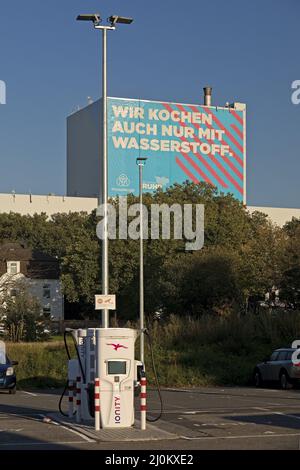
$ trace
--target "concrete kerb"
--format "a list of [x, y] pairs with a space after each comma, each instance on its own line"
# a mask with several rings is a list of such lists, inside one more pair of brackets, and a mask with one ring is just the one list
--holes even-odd
[[57, 414], [49, 414], [44, 421], [50, 424], [58, 424], [77, 432], [91, 439], [101, 442], [112, 442], [149, 441], [172, 440], [183, 438], [181, 435], [169, 432], [151, 424], [147, 423], [147, 428], [145, 431], [141, 431], [140, 426], [140, 422], [136, 421], [134, 426], [130, 428], [112, 429], [102, 429], [99, 431], [95, 431], [93, 421], [83, 422], [82, 424], [74, 423], [75, 421]]

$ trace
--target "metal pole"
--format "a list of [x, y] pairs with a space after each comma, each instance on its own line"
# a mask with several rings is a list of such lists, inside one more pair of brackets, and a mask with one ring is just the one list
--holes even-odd
[[[103, 87], [102, 94], [103, 105], [102, 114], [103, 125], [102, 134], [102, 202], [104, 209], [104, 236], [102, 242], [102, 295], [108, 295], [109, 289], [108, 259], [108, 216], [107, 212], [108, 194], [107, 154], [107, 32], [106, 28], [103, 28], [103, 38], [102, 67], [102, 83]], [[105, 308], [102, 312], [102, 328], [109, 328], [109, 311]]]
[[140, 360], [144, 365], [144, 265], [143, 242], [143, 163], [139, 163], [139, 188], [140, 210], [140, 331], [141, 329], [140, 338]]

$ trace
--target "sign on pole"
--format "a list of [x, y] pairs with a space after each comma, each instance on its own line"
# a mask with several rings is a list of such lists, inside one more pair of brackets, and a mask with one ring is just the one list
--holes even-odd
[[114, 295], [95, 295], [95, 310], [104, 310], [102, 309], [115, 310], [116, 308], [116, 296]]

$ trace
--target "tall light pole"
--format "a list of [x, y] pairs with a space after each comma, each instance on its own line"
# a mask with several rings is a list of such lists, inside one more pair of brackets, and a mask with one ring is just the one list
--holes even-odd
[[144, 265], [143, 242], [144, 233], [143, 226], [143, 167], [145, 166], [147, 158], [137, 158], [136, 162], [139, 167], [139, 191], [140, 213], [140, 265], [139, 288], [139, 299], [140, 321], [140, 360], [144, 365]]
[[[102, 30], [102, 86], [102, 106], [100, 122], [102, 117], [102, 153], [102, 176], [101, 187], [99, 197], [99, 204], [103, 205], [104, 218], [103, 219], [103, 226], [104, 230], [102, 242], [102, 295], [109, 295], [109, 274], [108, 251], [108, 212], [107, 208], [108, 200], [108, 172], [107, 149], [107, 31], [116, 30], [115, 26], [117, 23], [128, 24], [132, 23], [133, 19], [114, 15], [108, 19], [109, 25], [101, 25], [102, 20], [100, 14], [96, 13], [97, 14], [84, 14], [77, 17], [77, 21], [91, 21], [96, 29]], [[109, 310], [102, 310], [102, 328], [109, 328]]]

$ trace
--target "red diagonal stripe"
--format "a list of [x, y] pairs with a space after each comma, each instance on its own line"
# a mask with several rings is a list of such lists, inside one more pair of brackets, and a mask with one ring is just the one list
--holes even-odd
[[222, 158], [232, 170], [242, 181], [243, 179], [243, 175], [232, 163], [229, 159], [228, 157], [224, 156]]
[[193, 167], [206, 182], [214, 186], [214, 185], [210, 179], [208, 177], [195, 162], [188, 154], [181, 152], [180, 152], [181, 154]]
[[238, 128], [235, 124], [231, 124], [231, 128], [237, 133], [239, 137], [243, 140], [243, 134]]
[[[208, 163], [202, 155], [198, 152], [192, 152], [192, 149], [191, 151], [198, 159], [207, 169], [224, 188], [228, 188], [228, 186], [220, 177], [216, 172]], [[186, 138], [182, 137], [180, 137], [181, 140], [185, 142], [189, 142], [188, 141]], [[201, 141], [195, 137], [195, 140], [199, 143], [201, 143]]]
[[223, 140], [221, 142], [222, 145], [226, 145], [229, 146], [230, 152], [234, 158], [239, 164], [243, 169], [244, 165], [243, 161], [234, 151], [229, 145], [228, 143]]
[[[220, 163], [211, 153], [210, 156], [216, 165], [223, 173], [234, 186], [241, 192], [241, 188], [239, 185], [232, 177], [227, 171]], [[243, 180], [243, 176], [241, 172], [239, 172], [235, 166], [231, 163], [229, 159], [225, 156], [222, 157], [220, 156], [228, 165], [241, 180]], [[184, 107], [181, 105], [176, 106], [182, 111], [185, 111]], [[189, 107], [195, 112], [197, 112], [197, 109], [193, 106]], [[196, 123], [193, 125], [198, 129], [200, 129], [200, 125]], [[214, 142], [210, 139], [206, 139], [210, 144]], [[195, 137], [195, 140], [201, 142], [200, 138]], [[213, 129], [213, 127], [209, 124], [206, 125], [211, 129]], [[222, 141], [223, 145], [228, 145], [223, 141]]]
[[[227, 184], [224, 182], [216, 172], [203, 157], [198, 151], [197, 154], [195, 154], [197, 157], [202, 163], [206, 168], [214, 177], [224, 188], [228, 188]], [[168, 103], [164, 103], [165, 108], [170, 112], [172, 112], [173, 111], [171, 107]], [[186, 127], [186, 123], [179, 121], [179, 124], [184, 127]], [[186, 138], [182, 137], [180, 139], [188, 143], [188, 141]]]
[[[241, 187], [227, 171], [227, 170], [222, 167], [222, 166], [218, 161], [213, 155], [209, 155], [212, 160], [218, 167], [223, 173], [226, 177], [235, 187], [242, 195], [243, 193], [243, 191]], [[197, 152], [193, 152], [194, 155], [201, 161], [203, 160], [202, 156]], [[225, 184], [225, 187], [228, 188], [228, 185]], [[182, 138], [181, 136], [181, 140], [184, 140], [183, 136]], [[200, 140], [196, 138], [194, 138], [197, 140]]]
[[235, 111], [230, 109], [230, 113], [236, 118], [239, 123], [243, 126], [243, 120]]
[[[241, 167], [244, 167], [244, 165], [243, 161], [234, 151], [229, 145], [229, 144], [222, 139], [221, 144], [224, 145], [229, 146], [230, 151], [232, 154], [235, 160], [239, 163]], [[198, 109], [194, 106], [189, 107], [195, 112], [198, 112]], [[207, 126], [211, 129], [213, 129], [213, 127], [212, 126], [208, 124]]]
[[[214, 155], [210, 154], [210, 157], [214, 163], [225, 176], [240, 193], [243, 194], [243, 190], [242, 188], [235, 180], [226, 169], [225, 169]], [[186, 111], [182, 105], [177, 105], [178, 109], [182, 111]], [[197, 137], [195, 136], [194, 140], [200, 143], [201, 143], [201, 140]], [[201, 127], [197, 124], [195, 124], [195, 127], [199, 129]], [[212, 139], [207, 139], [208, 143], [212, 143]], [[194, 154], [198, 157], [198, 152]]]
[[239, 144], [239, 143], [232, 135], [223, 125], [210, 109], [206, 108], [202, 108], [205, 112], [211, 115], [213, 119], [219, 127], [221, 129], [225, 131], [225, 133], [227, 136], [236, 147], [243, 153], [243, 146]]
[[198, 184], [200, 182], [185, 166], [179, 159], [176, 155], [176, 162], [179, 166], [189, 177], [194, 183]]

